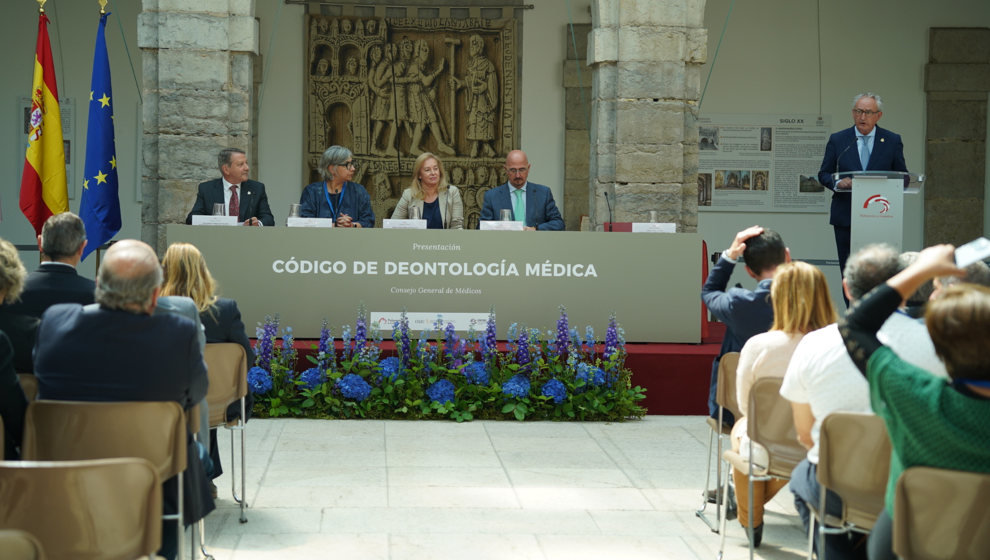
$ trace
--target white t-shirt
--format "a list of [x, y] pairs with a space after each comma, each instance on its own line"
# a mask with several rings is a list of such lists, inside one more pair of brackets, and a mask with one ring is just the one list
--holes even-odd
[[[807, 458], [813, 464], [818, 464], [818, 446], [821, 421], [830, 413], [839, 411], [871, 413], [868, 384], [865, 378], [849, 357], [836, 323], [805, 335], [796, 348], [786, 372], [780, 394], [790, 401], [809, 404], [815, 419], [811, 432], [813, 447], [808, 451]], [[937, 375], [947, 377], [944, 366], [936, 355], [925, 325], [899, 312], [894, 314], [886, 321], [878, 334], [878, 338], [906, 361], [923, 368]]]

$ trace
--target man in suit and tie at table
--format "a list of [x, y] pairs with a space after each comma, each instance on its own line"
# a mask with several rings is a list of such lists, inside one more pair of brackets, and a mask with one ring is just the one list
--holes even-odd
[[821, 184], [833, 191], [829, 223], [833, 226], [841, 275], [844, 271], [846, 262], [850, 252], [851, 198], [852, 179], [846, 176], [836, 183], [831, 175], [838, 173], [866, 170], [907, 172], [900, 135], [876, 126], [883, 113], [882, 99], [879, 95], [867, 92], [857, 95], [854, 99], [852, 111], [854, 126], [832, 134], [828, 141], [818, 177]]
[[485, 221], [500, 220], [501, 210], [511, 210], [514, 220], [524, 222], [524, 230], [564, 230], [564, 223], [554, 201], [551, 190], [546, 186], [528, 182], [528, 174], [531, 166], [526, 155], [522, 150], [513, 150], [506, 156], [505, 169], [508, 176], [508, 182], [485, 192], [480, 220]]
[[191, 224], [193, 215], [212, 215], [214, 204], [224, 204], [225, 215], [238, 216], [238, 221], [247, 226], [274, 226], [274, 217], [270, 209], [264, 184], [249, 179], [249, 168], [245, 151], [235, 148], [224, 148], [218, 156], [218, 165], [223, 177], [202, 183], [198, 187], [197, 197], [193, 208], [187, 216], [186, 223]]

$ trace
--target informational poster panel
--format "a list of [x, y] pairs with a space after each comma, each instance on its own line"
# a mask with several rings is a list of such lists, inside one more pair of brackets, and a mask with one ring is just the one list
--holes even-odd
[[831, 193], [818, 182], [817, 175], [830, 129], [829, 118], [807, 115], [748, 115], [715, 114], [699, 117], [699, 164], [698, 183], [699, 211], [806, 212], [827, 212]]

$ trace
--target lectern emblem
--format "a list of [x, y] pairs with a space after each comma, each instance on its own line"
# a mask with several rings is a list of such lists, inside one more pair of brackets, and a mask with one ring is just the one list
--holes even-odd
[[868, 197], [864, 203], [863, 208], [867, 209], [870, 205], [875, 203], [881, 206], [880, 214], [884, 214], [888, 212], [890, 208], [889, 200], [882, 195], [876, 194]]

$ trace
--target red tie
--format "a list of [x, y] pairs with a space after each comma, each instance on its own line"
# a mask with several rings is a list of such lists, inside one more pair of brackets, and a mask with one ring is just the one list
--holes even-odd
[[228, 215], [238, 217], [239, 215], [239, 201], [237, 191], [237, 185], [232, 185], [230, 188], [231, 192], [231, 196], [230, 201], [228, 207]]

